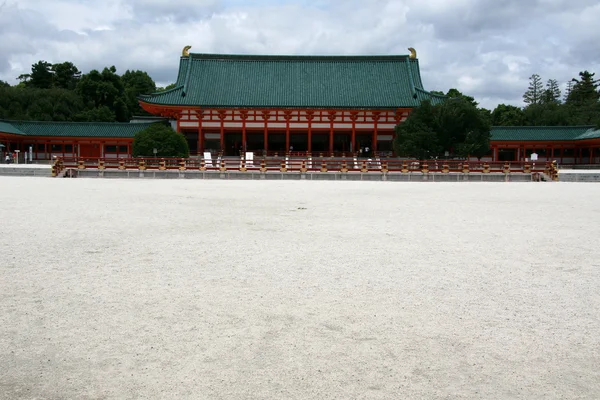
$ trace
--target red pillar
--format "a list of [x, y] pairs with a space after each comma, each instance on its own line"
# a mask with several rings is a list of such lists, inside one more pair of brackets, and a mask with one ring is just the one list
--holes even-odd
[[357, 149], [356, 142], [356, 122], [358, 115], [356, 112], [351, 112], [350, 117], [352, 122], [351, 143], [351, 147], [350, 152], [354, 154], [356, 147]]
[[312, 151], [312, 123], [313, 115], [311, 110], [307, 115], [308, 125], [308, 143], [307, 145], [308, 153], [311, 153]]
[[245, 111], [241, 111], [242, 125], [242, 154], [244, 154], [247, 149], [247, 137], [246, 126], [247, 112]]
[[224, 122], [225, 114], [223, 113], [221, 114], [220, 115], [220, 150], [223, 155], [225, 154], [225, 146], [224, 127]]
[[378, 128], [378, 121], [380, 117], [379, 111], [378, 113], [374, 113], [373, 117], [374, 123], [374, 128], [372, 140], [372, 150], [374, 155], [377, 150], [377, 146]]
[[286, 125], [285, 142], [286, 142], [285, 147], [285, 151], [286, 153], [290, 151], [290, 122], [291, 114], [288, 112], [286, 112], [285, 117], [286, 121]]
[[263, 136], [265, 156], [268, 154], [268, 126], [269, 112], [267, 111], [263, 111], [264, 127], [264, 132]]
[[263, 137], [264, 145], [264, 150], [266, 154], [264, 155], [268, 155], [268, 131], [267, 122], [265, 119], [264, 133]]
[[333, 123], [333, 119], [330, 123], [329, 142], [329, 152], [332, 153], [333, 153], [334, 149], [334, 136]]
[[202, 114], [202, 110], [197, 110], [198, 124], [198, 129], [197, 150], [197, 154], [199, 155], [203, 153], [204, 149], [203, 150], [204, 144], [202, 128], [202, 120], [203, 116]]

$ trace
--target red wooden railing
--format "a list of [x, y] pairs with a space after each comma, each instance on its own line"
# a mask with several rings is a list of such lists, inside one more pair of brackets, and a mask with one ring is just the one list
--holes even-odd
[[58, 158], [55, 163], [56, 174], [65, 169], [92, 169], [103, 170], [110, 169], [133, 170], [185, 170], [208, 171], [262, 171], [297, 172], [357, 172], [444, 173], [523, 173], [548, 172], [550, 168], [549, 163], [513, 162], [491, 162], [452, 160], [412, 160], [393, 158], [316, 157], [259, 157], [251, 161], [236, 157], [227, 157], [208, 160], [197, 158], [184, 159], [180, 158], [76, 158], [70, 157]]

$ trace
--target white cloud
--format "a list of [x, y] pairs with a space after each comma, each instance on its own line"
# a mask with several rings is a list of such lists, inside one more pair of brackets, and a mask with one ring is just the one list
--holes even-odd
[[419, 56], [425, 88], [446, 91], [453, 86], [473, 96], [484, 106], [493, 108], [499, 101], [519, 105], [529, 76], [537, 72], [545, 80], [553, 77], [564, 83], [585, 69], [599, 72], [600, 37], [600, 6], [596, 0], [453, 0], [348, 0], [344, 1], [266, 0], [252, 2], [237, 0], [99, 0], [79, 1], [5, 0], [0, 7], [0, 79], [14, 83], [18, 75], [29, 72], [30, 65], [39, 60], [54, 62], [72, 61], [84, 72], [113, 65], [121, 72], [130, 69], [146, 70], [160, 84], [168, 84], [176, 79], [179, 53], [184, 45], [192, 45], [194, 52], [278, 54], [407, 54], [407, 47], [416, 47]]

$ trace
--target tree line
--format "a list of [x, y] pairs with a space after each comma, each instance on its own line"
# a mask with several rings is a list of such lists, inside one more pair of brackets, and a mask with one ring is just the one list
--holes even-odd
[[71, 61], [54, 64], [44, 61], [40, 61], [32, 65], [30, 73], [18, 76], [19, 84], [12, 86], [5, 82], [0, 81], [0, 119], [50, 121], [72, 121], [125, 122], [130, 120], [133, 115], [147, 115], [137, 102], [137, 95], [153, 93], [157, 90], [156, 84], [146, 72], [137, 70], [128, 70], [120, 76], [114, 66], [106, 67], [100, 71], [95, 69], [84, 75]]
[[595, 73], [587, 71], [581, 71], [578, 78], [574, 78], [567, 83], [566, 92], [562, 93], [557, 79], [548, 79], [545, 84], [539, 74], [533, 74], [529, 79], [529, 86], [523, 95], [524, 107], [519, 107], [503, 104], [498, 105], [490, 114], [490, 121], [492, 125], [499, 126], [554, 126], [587, 125], [600, 126], [600, 80], [595, 79]]
[[466, 95], [455, 89], [451, 89], [445, 94], [449, 99], [437, 106], [426, 101], [413, 110], [407, 120], [396, 127], [395, 150], [398, 155], [423, 159], [451, 157], [465, 158], [474, 156], [480, 158], [490, 152], [490, 126], [554, 126], [587, 125], [600, 127], [600, 80], [595, 79], [595, 74], [584, 70], [567, 85], [566, 93], [562, 95], [558, 82], [552, 79], [548, 80], [545, 85], [539, 75], [535, 74], [530, 77], [529, 86], [523, 96], [526, 107], [500, 104], [492, 111], [480, 107], [473, 97]]

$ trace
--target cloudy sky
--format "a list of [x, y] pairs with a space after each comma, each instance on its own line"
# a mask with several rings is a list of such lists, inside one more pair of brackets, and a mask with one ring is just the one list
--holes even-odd
[[121, 73], [128, 69], [145, 70], [162, 87], [176, 79], [179, 56], [184, 45], [192, 45], [192, 52], [256, 54], [360, 54], [408, 54], [407, 47], [416, 47], [426, 90], [446, 90], [453, 87], [473, 96], [484, 106], [492, 108], [499, 103], [520, 105], [530, 75], [537, 72], [545, 80], [553, 78], [564, 84], [583, 70], [600, 71], [600, 0], [254, 0], [0, 0], [0, 79], [15, 84], [17, 76], [30, 71], [31, 64], [39, 60], [53, 62], [72, 61], [84, 72], [112, 65]]

